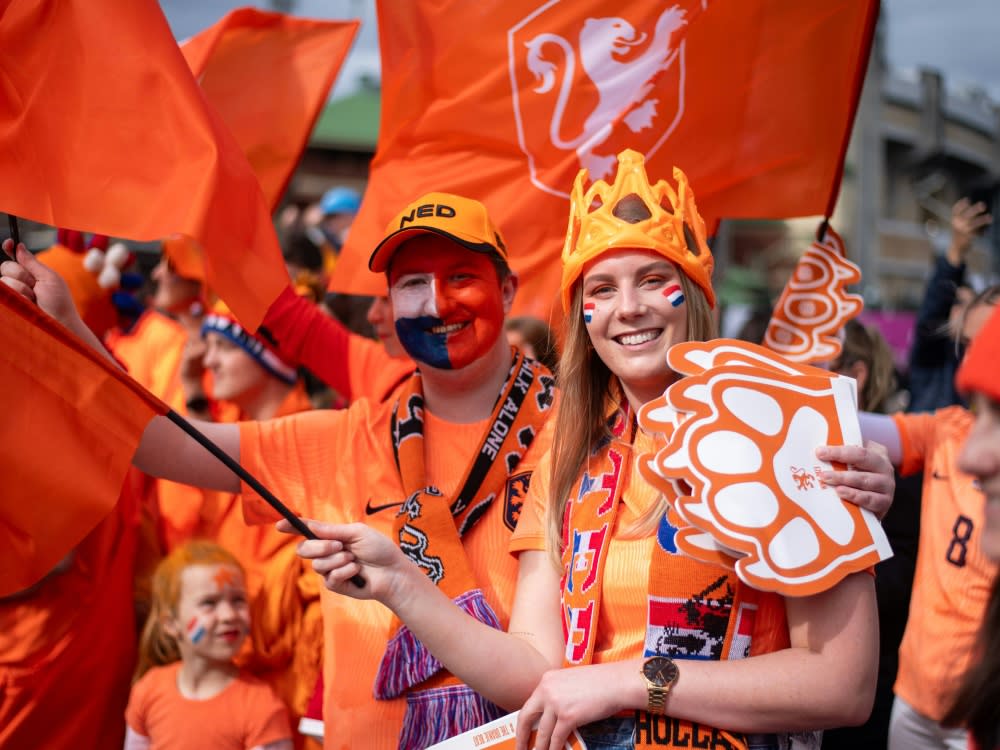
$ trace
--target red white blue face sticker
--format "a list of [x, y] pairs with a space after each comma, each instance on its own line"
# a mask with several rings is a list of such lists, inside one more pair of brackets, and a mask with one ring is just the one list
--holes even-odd
[[673, 307], [677, 307], [684, 303], [685, 299], [681, 286], [675, 283], [674, 284], [670, 284], [663, 290], [663, 294], [672, 305]]
[[393, 258], [390, 279], [390, 290], [396, 330], [402, 345], [415, 361], [440, 369], [462, 369], [482, 356], [496, 343], [502, 332], [505, 313], [503, 296], [493, 264], [486, 255], [468, 250], [442, 238], [432, 237], [408, 241]]
[[592, 302], [588, 302], [583, 304], [583, 312], [584, 322], [588, 324], [592, 323], [594, 314], [596, 310], [596, 304]]
[[185, 629], [186, 634], [190, 643], [197, 644], [203, 639], [207, 631], [205, 626], [201, 621], [201, 617], [194, 616], [189, 621]]

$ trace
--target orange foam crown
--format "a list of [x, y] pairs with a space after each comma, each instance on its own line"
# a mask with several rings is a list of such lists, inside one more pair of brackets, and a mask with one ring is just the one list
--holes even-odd
[[[714, 261], [706, 239], [705, 224], [699, 213], [685, 174], [677, 166], [673, 170], [677, 191], [662, 179], [651, 186], [646, 173], [643, 154], [627, 148], [618, 155], [618, 169], [613, 184], [598, 179], [584, 192], [584, 184], [589, 175], [585, 168], [578, 173], [572, 190], [569, 225], [562, 254], [563, 270], [561, 288], [563, 310], [569, 312], [572, 288], [588, 262], [609, 251], [634, 248], [657, 252], [678, 266], [684, 274], [702, 289], [711, 307], [715, 307], [715, 295], [711, 283]], [[641, 199], [651, 214], [649, 219], [630, 224], [611, 213], [622, 199], [633, 194]]]

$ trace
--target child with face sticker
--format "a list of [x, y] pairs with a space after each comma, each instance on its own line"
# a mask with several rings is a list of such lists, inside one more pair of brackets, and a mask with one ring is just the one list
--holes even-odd
[[195, 540], [178, 547], [160, 563], [154, 574], [152, 608], [141, 638], [139, 666], [126, 713], [127, 730], [124, 750], [143, 750], [150, 747], [181, 750], [196, 747], [211, 747], [220, 750], [289, 750], [293, 747], [286, 709], [268, 685], [236, 667], [233, 660], [248, 636], [250, 621], [244, 573], [238, 561], [228, 551], [211, 542]]

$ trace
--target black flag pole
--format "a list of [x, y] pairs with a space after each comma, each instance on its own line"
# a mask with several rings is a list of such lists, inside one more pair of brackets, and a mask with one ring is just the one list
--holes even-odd
[[[171, 409], [165, 416], [210, 453], [257, 493], [297, 531], [308, 539], [319, 539], [305, 523], [243, 467], [228, 454], [201, 432], [189, 421]], [[357, 588], [363, 588], [366, 580], [356, 573], [350, 580]]]
[[10, 236], [13, 241], [14, 248], [10, 255], [11, 259], [16, 259], [16, 248], [20, 241], [18, 221], [17, 217], [12, 214], [8, 214], [8, 224]]

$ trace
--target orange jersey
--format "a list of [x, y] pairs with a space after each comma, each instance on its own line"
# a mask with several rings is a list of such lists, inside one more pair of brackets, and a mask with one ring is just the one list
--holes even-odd
[[136, 624], [133, 603], [133, 579], [141, 519], [140, 496], [125, 486], [113, 511], [76, 547], [67, 570], [52, 574], [31, 591], [0, 601], [0, 748], [44, 748], [48, 750], [75, 750], [82, 747], [121, 748], [124, 740], [122, 713], [126, 706], [136, 654]]
[[[389, 425], [394, 404], [362, 400], [343, 411], [316, 411], [263, 423], [242, 423], [240, 438], [241, 463], [298, 514], [337, 523], [363, 522], [386, 534], [391, 534], [396, 513], [405, 496], [394, 459]], [[379, 603], [338, 596], [324, 589], [324, 715], [326, 748], [396, 748], [406, 703], [405, 698], [382, 701], [372, 698], [375, 676], [390, 634], [393, 613]], [[506, 628], [516, 580], [516, 560], [504, 553], [514, 527], [522, 493], [537, 460], [549, 443], [549, 430], [542, 430], [507, 483], [503, 498], [498, 496], [480, 521], [463, 538], [470, 566], [488, 601]], [[424, 412], [427, 481], [448, 495], [456, 493], [466, 467], [470, 464], [489, 420], [468, 424], [448, 423]], [[248, 488], [244, 486], [245, 510], [249, 521], [273, 522], [277, 514]]]
[[909, 616], [901, 645], [895, 692], [921, 714], [939, 722], [950, 705], [951, 698], [974, 653], [974, 643], [997, 568], [980, 550], [980, 535], [984, 517], [983, 494], [973, 485], [973, 478], [958, 471], [957, 458], [974, 419], [967, 410], [956, 406], [929, 413], [894, 414], [903, 449], [901, 472], [904, 476], [923, 468], [924, 473], [919, 543]]
[[[653, 533], [636, 538], [622, 538], [622, 533], [631, 528], [638, 518], [658, 500], [658, 491], [641, 477], [635, 466], [626, 475], [621, 494], [621, 506], [616, 515], [603, 576], [593, 663], [609, 663], [643, 656], [647, 629], [648, 607], [648, 585], [642, 585], [648, 578], [655, 540]], [[545, 455], [532, 481], [516, 531], [508, 548], [514, 554], [529, 550], [546, 550], [546, 509], [549, 502], [550, 456]], [[775, 594], [761, 595], [753, 634], [751, 654], [766, 653], [787, 645], [787, 630], [782, 599]], [[635, 438], [633, 461], [656, 448], [653, 438], [640, 431]], [[678, 556], [678, 562], [723, 573], [725, 569]]]
[[[278, 532], [272, 524], [249, 526], [244, 519], [239, 494], [199, 490], [202, 497], [199, 514], [191, 533], [195, 537], [211, 539], [234, 554], [245, 569], [248, 592], [253, 599], [259, 590], [268, 564], [281, 549], [298, 541], [295, 536]], [[275, 414], [275, 418], [311, 410], [312, 406], [304, 387], [300, 382], [288, 395]]]
[[151, 748], [158, 750], [185, 750], [198, 747], [208, 747], [219, 750], [245, 750], [281, 740], [291, 739], [292, 734], [284, 706], [267, 684], [242, 672], [217, 695], [205, 700], [188, 699], [181, 695], [177, 683], [180, 661], [148, 671], [134, 686], [125, 715], [128, 726], [137, 733], [151, 739]]
[[357, 335], [350, 335], [348, 339], [348, 351], [347, 364], [350, 392], [348, 396], [350, 401], [367, 398], [377, 401], [385, 400], [392, 391], [415, 370], [415, 362], [408, 357], [398, 358], [390, 357], [382, 343]]

